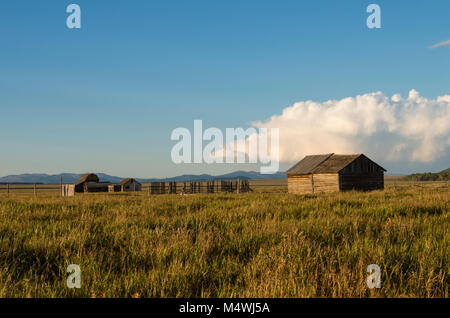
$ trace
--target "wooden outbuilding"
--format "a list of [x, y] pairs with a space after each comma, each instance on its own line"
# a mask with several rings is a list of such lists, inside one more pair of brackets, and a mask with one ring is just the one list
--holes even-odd
[[98, 183], [99, 181], [99, 179], [97, 175], [91, 173], [87, 173], [87, 174], [82, 175], [78, 181], [74, 184], [75, 188], [75, 192], [80, 193], [85, 192], [85, 187], [86, 183], [91, 182]]
[[142, 184], [132, 178], [126, 178], [117, 184], [120, 193], [121, 192], [132, 192], [141, 191], [142, 189]]
[[75, 195], [75, 185], [73, 184], [62, 184], [61, 187], [61, 196], [64, 197], [71, 197]]
[[384, 189], [384, 175], [385, 169], [367, 157], [363, 154], [340, 155], [331, 153], [332, 154], [314, 155], [307, 156], [291, 168], [286, 171], [288, 178], [288, 192], [295, 194], [307, 194], [325, 192], [347, 191], [352, 190], [367, 191]]
[[91, 192], [108, 192], [108, 186], [111, 184], [108, 182], [100, 182], [98, 176], [94, 174], [84, 174], [74, 185], [74, 189], [76, 193]]

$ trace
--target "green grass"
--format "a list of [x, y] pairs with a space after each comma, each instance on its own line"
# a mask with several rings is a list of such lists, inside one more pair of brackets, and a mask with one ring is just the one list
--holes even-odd
[[[449, 187], [445, 186], [389, 186], [386, 190], [367, 193], [354, 192], [300, 196], [280, 193], [219, 194], [201, 195], [163, 195], [159, 196], [90, 194], [61, 199], [52, 193], [36, 197], [20, 195], [0, 195], [0, 297], [449, 297], [450, 236]], [[82, 272], [82, 289], [67, 289], [66, 284], [66, 267], [71, 263], [80, 265]], [[370, 290], [366, 285], [368, 264], [378, 264], [382, 271], [382, 288]]]

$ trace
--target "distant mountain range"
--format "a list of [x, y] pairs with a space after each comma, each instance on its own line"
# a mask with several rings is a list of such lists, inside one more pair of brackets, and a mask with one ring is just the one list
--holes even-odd
[[[263, 174], [253, 171], [237, 171], [231, 173], [215, 176], [207, 174], [195, 175], [183, 175], [175, 177], [159, 179], [157, 178], [148, 179], [142, 178], [135, 178], [140, 182], [164, 182], [175, 181], [179, 182], [190, 181], [200, 181], [223, 180], [234, 180], [239, 178], [242, 180], [253, 180], [276, 179], [285, 179], [286, 175], [281, 172], [269, 175]], [[49, 184], [59, 184], [61, 176], [64, 184], [68, 184], [76, 182], [83, 174], [77, 174], [63, 173], [61, 174], [52, 175], [44, 174], [31, 174], [11, 175], [0, 178], [0, 184]], [[125, 178], [99, 173], [96, 174], [102, 182], [118, 183]]]

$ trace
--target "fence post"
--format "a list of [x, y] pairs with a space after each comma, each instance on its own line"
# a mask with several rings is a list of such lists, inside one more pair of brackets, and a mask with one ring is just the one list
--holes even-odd
[[60, 192], [61, 196], [64, 196], [63, 191], [62, 180], [62, 176], [60, 176]]
[[36, 197], [36, 184], [34, 184], [34, 194]]
[[7, 185], [7, 194], [9, 197], [9, 182]]

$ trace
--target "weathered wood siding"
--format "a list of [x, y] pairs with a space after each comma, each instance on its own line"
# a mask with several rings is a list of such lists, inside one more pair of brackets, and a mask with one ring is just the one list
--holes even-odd
[[339, 176], [340, 190], [343, 191], [355, 190], [366, 191], [384, 189], [384, 171], [380, 167], [365, 156], [361, 156], [350, 164], [340, 171]]
[[308, 194], [326, 192], [334, 192], [339, 191], [339, 176], [336, 172], [332, 174], [320, 174], [296, 175], [292, 175], [288, 176], [288, 192], [295, 194]]
[[80, 193], [84, 192], [84, 183], [82, 183], [74, 185], [74, 190], [76, 193]]
[[165, 186], [165, 182], [152, 182], [150, 186], [150, 193], [153, 194], [164, 194], [166, 193]]
[[130, 181], [122, 185], [122, 191], [125, 192], [137, 192], [142, 190], [142, 185], [139, 183], [135, 181]]
[[107, 192], [110, 190], [108, 189], [109, 185], [111, 184], [107, 183], [87, 182], [85, 183], [84, 184], [84, 191], [82, 192], [88, 193]]
[[339, 183], [339, 176], [336, 172], [331, 174], [313, 174], [313, 181], [312, 179], [314, 186], [314, 193], [318, 193], [325, 192], [325, 193], [332, 192], [337, 192], [340, 190]]
[[70, 197], [75, 195], [75, 185], [71, 184], [65, 184], [61, 185], [61, 196], [66, 197]]
[[109, 185], [108, 188], [109, 192], [120, 192], [121, 190], [121, 186], [119, 185], [113, 184], [115, 185]]
[[340, 171], [340, 174], [370, 174], [370, 175], [374, 174], [378, 175], [380, 173], [384, 173], [383, 169], [376, 164], [368, 158], [364, 156], [361, 156], [355, 160], [348, 165]]
[[363, 174], [342, 174], [339, 176], [340, 188], [341, 191], [345, 191], [356, 190], [363, 191], [380, 190], [384, 189], [384, 173], [372, 174]]
[[308, 175], [289, 175], [288, 178], [288, 192], [294, 194], [304, 194], [313, 193], [312, 182], [312, 175], [310, 174]]

